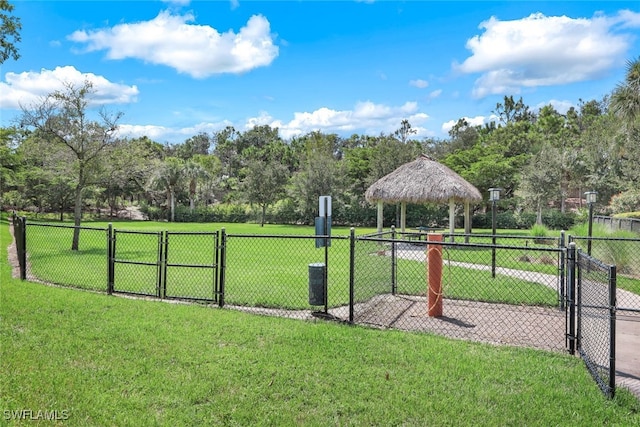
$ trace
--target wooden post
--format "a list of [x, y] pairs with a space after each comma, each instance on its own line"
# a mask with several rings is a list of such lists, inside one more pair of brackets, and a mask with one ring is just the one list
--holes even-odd
[[384, 201], [380, 200], [377, 203], [377, 232], [381, 234], [383, 227], [383, 202]]
[[[430, 243], [427, 247], [428, 288], [428, 317], [441, 317], [443, 312], [442, 289], [442, 244], [431, 245]], [[429, 242], [442, 242], [444, 237], [440, 234], [429, 233], [427, 237]]]

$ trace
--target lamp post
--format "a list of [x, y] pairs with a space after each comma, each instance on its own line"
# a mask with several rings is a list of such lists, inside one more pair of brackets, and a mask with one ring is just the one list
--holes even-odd
[[489, 188], [489, 199], [492, 203], [492, 277], [495, 278], [496, 262], [496, 205], [499, 200], [501, 188]]
[[596, 201], [597, 192], [594, 191], [584, 192], [589, 211], [588, 226], [588, 234], [587, 251], [588, 255], [591, 255], [592, 237], [593, 210], [593, 207]]

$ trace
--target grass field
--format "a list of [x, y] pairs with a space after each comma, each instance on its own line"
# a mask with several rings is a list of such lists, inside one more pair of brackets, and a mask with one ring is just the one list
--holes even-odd
[[[12, 280], [7, 260], [8, 226], [0, 224], [0, 406], [3, 425], [32, 424], [15, 417], [57, 412], [60, 424], [79, 426], [149, 426], [238, 425], [319, 426], [334, 425], [373, 426], [404, 425], [408, 426], [585, 425], [640, 426], [640, 402], [623, 389], [612, 402], [604, 398], [579, 358], [535, 350], [468, 343], [422, 334], [378, 330], [321, 322], [308, 322], [257, 316], [199, 306], [129, 299]], [[56, 423], [41, 420], [37, 425], [52, 425]]]

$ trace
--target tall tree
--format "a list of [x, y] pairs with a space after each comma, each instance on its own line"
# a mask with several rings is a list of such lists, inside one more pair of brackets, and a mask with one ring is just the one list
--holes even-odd
[[264, 226], [267, 207], [277, 201], [285, 192], [285, 186], [288, 180], [289, 175], [289, 171], [286, 166], [276, 160], [253, 160], [248, 163], [246, 178], [243, 184], [247, 199], [251, 203], [256, 203], [261, 209], [261, 226]]
[[68, 152], [73, 162], [73, 168], [75, 172], [74, 207], [74, 221], [75, 227], [71, 250], [78, 250], [83, 204], [83, 192], [86, 187], [97, 181], [94, 172], [108, 149], [115, 142], [114, 133], [117, 128], [117, 122], [123, 113], [109, 114], [102, 108], [98, 113], [100, 121], [89, 120], [88, 109], [91, 99], [96, 94], [91, 82], [85, 81], [83, 85], [77, 86], [71, 83], [65, 83], [65, 90], [53, 92], [44, 98], [40, 104], [22, 110], [21, 125], [34, 129], [44, 151], [50, 145], [61, 148]]
[[193, 160], [189, 160], [184, 164], [183, 171], [184, 176], [189, 182], [189, 208], [191, 213], [195, 208], [195, 200], [197, 189], [197, 185], [199, 181], [208, 178], [209, 176], [206, 170], [197, 162]]
[[167, 204], [170, 210], [170, 221], [175, 222], [176, 192], [184, 177], [184, 162], [182, 159], [174, 157], [169, 157], [157, 163], [149, 183], [149, 188], [161, 190], [165, 191], [167, 196]]
[[20, 55], [16, 45], [21, 41], [20, 31], [22, 28], [21, 22], [19, 18], [11, 15], [15, 7], [6, 0], [0, 0], [0, 64], [4, 63], [10, 57], [17, 61], [20, 57]]
[[640, 119], [640, 57], [632, 61], [628, 61], [625, 81], [617, 86], [611, 98], [611, 108], [614, 113], [622, 118], [625, 124], [635, 127]]

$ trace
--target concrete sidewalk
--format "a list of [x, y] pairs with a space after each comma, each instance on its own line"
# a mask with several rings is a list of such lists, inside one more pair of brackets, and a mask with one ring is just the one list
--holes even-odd
[[622, 315], [618, 314], [616, 324], [616, 387], [623, 387], [627, 388], [640, 399], [640, 316], [636, 315]]

